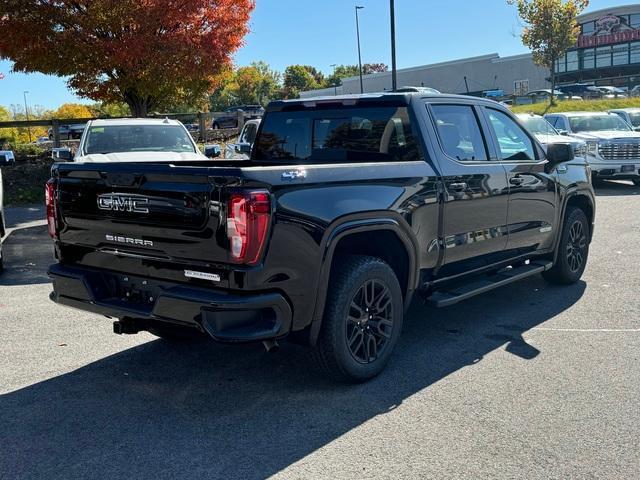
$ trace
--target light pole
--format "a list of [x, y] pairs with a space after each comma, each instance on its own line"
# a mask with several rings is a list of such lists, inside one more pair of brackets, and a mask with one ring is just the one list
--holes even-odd
[[334, 96], [337, 96], [337, 85], [336, 70], [337, 64], [332, 64], [329, 66], [333, 68], [334, 86]]
[[[26, 97], [29, 92], [30, 91], [23, 91], [23, 95], [25, 108], [26, 120], [29, 121], [29, 114], [28, 110], [27, 101]], [[30, 126], [28, 126], [28, 130], [29, 142], [30, 144], [32, 141]]]
[[359, 20], [358, 11], [365, 8], [362, 6], [355, 6], [356, 25], [357, 31], [357, 44], [358, 48], [359, 66], [360, 88], [361, 93], [365, 92], [364, 91], [363, 86], [363, 74], [362, 70], [361, 49], [360, 45], [359, 24]]
[[391, 32], [391, 44], [392, 66], [392, 91], [396, 92], [397, 88], [397, 78], [396, 55], [395, 28], [395, 0], [390, 0], [390, 10]]

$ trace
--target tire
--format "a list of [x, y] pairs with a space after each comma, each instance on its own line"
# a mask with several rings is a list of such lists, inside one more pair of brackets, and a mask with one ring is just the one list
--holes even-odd
[[220, 128], [219, 124], [216, 122], [214, 122], [212, 126], [213, 130], [219, 130]]
[[349, 383], [360, 383], [375, 377], [384, 369], [400, 336], [403, 319], [403, 300], [401, 288], [395, 274], [389, 265], [378, 258], [363, 256], [346, 256], [338, 259], [331, 276], [331, 289], [328, 294], [323, 321], [318, 340], [313, 352], [314, 359], [320, 371], [327, 376], [337, 381]]
[[588, 256], [589, 246], [589, 226], [587, 218], [583, 210], [574, 206], [570, 206], [567, 210], [558, 247], [555, 264], [551, 269], [542, 273], [543, 277], [549, 282], [555, 284], [568, 285], [577, 282], [580, 278], [585, 270]]
[[201, 340], [206, 337], [196, 330], [189, 327], [183, 327], [166, 324], [154, 323], [147, 328], [148, 332], [160, 338], [165, 341], [173, 343], [183, 343]]

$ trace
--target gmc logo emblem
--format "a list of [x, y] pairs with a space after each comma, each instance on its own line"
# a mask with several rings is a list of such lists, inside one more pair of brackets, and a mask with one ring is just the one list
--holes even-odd
[[114, 194], [107, 194], [105, 195], [99, 195], [97, 200], [99, 209], [103, 210], [146, 214], [150, 211], [147, 206], [149, 203], [149, 199], [142, 197], [136, 197]]

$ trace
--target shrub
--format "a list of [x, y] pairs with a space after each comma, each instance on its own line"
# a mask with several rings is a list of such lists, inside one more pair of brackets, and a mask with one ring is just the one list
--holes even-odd
[[559, 101], [554, 107], [549, 107], [549, 103], [544, 102], [528, 105], [520, 105], [511, 107], [514, 113], [532, 113], [541, 115], [545, 113], [572, 111], [606, 111], [612, 109], [634, 107], [640, 108], [640, 97], [632, 98], [610, 99], [567, 101]]

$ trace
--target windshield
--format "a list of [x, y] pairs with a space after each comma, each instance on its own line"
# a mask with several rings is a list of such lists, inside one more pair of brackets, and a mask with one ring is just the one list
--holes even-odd
[[126, 125], [100, 126], [90, 127], [85, 144], [85, 154], [100, 154], [130, 152], [157, 152], [196, 153], [192, 140], [184, 128], [178, 125], [171, 125], [160, 124], [156, 125]]
[[635, 127], [640, 127], [640, 112], [635, 112], [633, 113], [629, 113], [629, 117], [632, 125]]
[[272, 162], [302, 163], [410, 161], [421, 159], [421, 155], [410, 125], [407, 107], [375, 107], [343, 107], [277, 112], [267, 114], [253, 151], [253, 160]]
[[520, 117], [519, 119], [522, 124], [530, 132], [535, 135], [558, 135], [558, 132], [550, 125], [548, 121], [543, 118], [530, 116], [525, 118]]
[[630, 131], [630, 126], [618, 116], [614, 114], [609, 115], [602, 115], [586, 116], [570, 117], [569, 119], [572, 131], [574, 132], [603, 131]]

